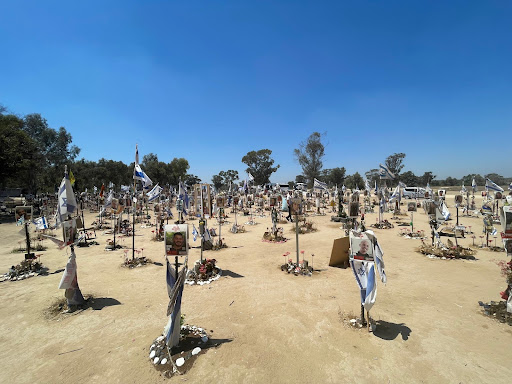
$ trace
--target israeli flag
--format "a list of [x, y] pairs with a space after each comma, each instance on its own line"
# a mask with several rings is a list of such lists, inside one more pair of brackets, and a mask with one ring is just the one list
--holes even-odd
[[492, 190], [498, 192], [504, 192], [504, 189], [499, 186], [490, 180], [491, 179], [486, 178], [486, 182], [485, 186], [487, 190]]
[[369, 184], [369, 182], [366, 178], [365, 183], [365, 191], [366, 189], [369, 193], [371, 190], [371, 188]]
[[254, 178], [250, 172], [248, 172], [248, 176], [249, 182], [253, 182], [254, 180]]
[[183, 183], [183, 182], [180, 181], [179, 186], [179, 199], [183, 200], [183, 213], [186, 215], [189, 208], [189, 198], [186, 187]]
[[43, 216], [33, 221], [36, 227], [36, 229], [41, 230], [48, 229], [48, 224], [46, 218]]
[[398, 185], [401, 187], [399, 188], [407, 188], [407, 185], [401, 181], [400, 180]]
[[130, 186], [125, 185], [121, 185], [121, 191], [124, 192], [129, 192], [130, 188]]
[[179, 344], [180, 334], [181, 306], [186, 270], [186, 266], [178, 273], [178, 277], [167, 258], [166, 259], [167, 268], [166, 275], [166, 279], [168, 294], [170, 300], [167, 311], [169, 318], [167, 325], [164, 328], [164, 334], [166, 337], [166, 345], [171, 348]]
[[467, 190], [465, 186], [464, 187], [464, 183], [462, 183], [461, 193], [465, 194], [466, 192], [467, 194]]
[[343, 194], [346, 190], [346, 187], [343, 183], [342, 189], [341, 187]]
[[371, 309], [375, 303], [377, 291], [377, 286], [375, 276], [375, 267], [373, 262], [368, 262], [354, 259], [349, 261], [350, 262], [356, 281], [360, 289], [361, 303], [368, 312]]
[[114, 191], [110, 190], [108, 195], [106, 199], [105, 200], [105, 205], [104, 203], [105, 208], [108, 208], [112, 206], [113, 192]]
[[474, 177], [472, 180], [472, 188], [474, 192], [477, 191], [477, 185]]
[[147, 193], [148, 201], [148, 202], [152, 202], [153, 201], [159, 197], [161, 192], [164, 189], [157, 184], [152, 190]]
[[398, 185], [394, 190], [389, 200], [390, 202], [394, 202], [395, 200], [399, 198], [400, 194], [400, 186]]
[[379, 169], [379, 173], [380, 179], [387, 179], [391, 180], [395, 178], [395, 176], [385, 165], [379, 164], [380, 168]]
[[69, 178], [66, 172], [64, 177], [59, 188], [58, 197], [58, 207], [57, 212], [61, 223], [63, 220], [63, 216], [70, 215], [75, 212], [77, 208], [77, 204]]
[[195, 242], [197, 240], [198, 232], [194, 224], [193, 225], [193, 231], [192, 229], [193, 241]]
[[508, 187], [508, 190], [512, 190], [512, 182], [511, 182]]
[[150, 178], [144, 173], [139, 164], [135, 164], [133, 178], [136, 180], [140, 180], [145, 188], [147, 188], [153, 184]]
[[327, 184], [318, 180], [315, 177], [314, 180], [314, 189], [328, 190], [327, 189]]

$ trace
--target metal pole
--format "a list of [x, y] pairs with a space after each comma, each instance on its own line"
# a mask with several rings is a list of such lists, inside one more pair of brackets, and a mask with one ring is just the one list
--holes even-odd
[[297, 266], [299, 263], [299, 237], [298, 220], [298, 216], [296, 213], [295, 217], [296, 223], [296, 250]]

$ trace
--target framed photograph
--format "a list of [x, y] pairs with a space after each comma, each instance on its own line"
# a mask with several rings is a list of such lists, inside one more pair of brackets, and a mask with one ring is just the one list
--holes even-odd
[[350, 202], [349, 205], [349, 217], [351, 218], [355, 218], [359, 217], [359, 203], [358, 201], [356, 202]]
[[216, 202], [217, 208], [224, 208], [226, 203], [226, 197], [224, 196], [219, 196], [216, 198]]
[[73, 218], [72, 220], [67, 220], [63, 222], [62, 221], [63, 239], [66, 244], [70, 244], [74, 242], [76, 238], [77, 231], [76, 222]]
[[374, 255], [373, 250], [374, 248], [372, 242], [368, 237], [364, 236], [359, 238], [359, 237], [354, 236], [350, 238], [350, 258], [352, 259], [368, 261], [374, 261]]
[[277, 205], [277, 197], [270, 197], [270, 206], [272, 207]]
[[290, 214], [293, 215], [301, 215], [302, 213], [302, 200], [299, 198], [293, 198], [291, 199]]
[[188, 224], [174, 224], [170, 225], [165, 225], [164, 229], [165, 235], [165, 251], [166, 255], [176, 255], [183, 256], [188, 255]]
[[32, 206], [16, 206], [15, 209], [15, 219], [17, 223], [23, 216], [24, 221], [28, 221], [32, 220]]
[[455, 195], [454, 201], [455, 199], [455, 204], [459, 205], [462, 204], [463, 200], [463, 196], [461, 195]]
[[234, 205], [238, 205], [239, 201], [239, 196], [235, 196], [233, 199]]
[[498, 199], [499, 200], [503, 198], [502, 192], [497, 191], [496, 193], [495, 191], [495, 199]]
[[427, 190], [424, 195], [425, 198], [429, 198], [430, 196], [429, 197], [429, 193]]
[[112, 200], [111, 207], [112, 211], [117, 211], [117, 209], [119, 205], [119, 200], [117, 198], [113, 198]]
[[407, 205], [407, 211], [410, 212], [415, 212], [417, 211], [417, 207], [416, 202], [408, 202]]

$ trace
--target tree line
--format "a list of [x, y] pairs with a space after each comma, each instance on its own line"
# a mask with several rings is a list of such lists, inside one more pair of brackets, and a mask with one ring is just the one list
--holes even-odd
[[[20, 116], [9, 112], [0, 104], [0, 189], [11, 188], [22, 188], [23, 193], [55, 192], [62, 178], [65, 164], [75, 177], [77, 190], [91, 189], [112, 182], [117, 186], [133, 184], [133, 175], [134, 163], [129, 164], [103, 158], [97, 161], [77, 159], [81, 149], [72, 143], [72, 135], [63, 127], [51, 128], [43, 117], [37, 113]], [[315, 178], [332, 186], [363, 189], [365, 185], [364, 177], [358, 172], [348, 176], [344, 167], [323, 169], [323, 158], [325, 154], [325, 145], [321, 142], [326, 133], [313, 132], [305, 141], [301, 142], [293, 152], [294, 158], [302, 169], [302, 173], [289, 182], [290, 187], [296, 183], [305, 183], [311, 189]], [[486, 176], [499, 185], [507, 185], [512, 179], [494, 173], [482, 176], [477, 174], [469, 174], [460, 179], [449, 177], [441, 181], [429, 170], [420, 175], [416, 175], [411, 171], [402, 172], [406, 155], [402, 153], [394, 153], [386, 158], [384, 163], [397, 177], [395, 181], [401, 181], [410, 186], [452, 186], [464, 184], [469, 187], [474, 177], [478, 186], [484, 186]], [[141, 166], [153, 181], [163, 186], [177, 186], [180, 180], [190, 186], [203, 180], [189, 172], [189, 162], [184, 158], [175, 158], [169, 163], [161, 162], [156, 154], [150, 153], [143, 157]], [[271, 175], [281, 167], [272, 158], [272, 151], [267, 149], [249, 151], [241, 160], [247, 167], [245, 171], [252, 176], [254, 185], [270, 184]], [[226, 190], [242, 184], [237, 170], [222, 170], [211, 178], [211, 182], [217, 190]], [[379, 169], [371, 169], [364, 174], [371, 187], [379, 180]]]

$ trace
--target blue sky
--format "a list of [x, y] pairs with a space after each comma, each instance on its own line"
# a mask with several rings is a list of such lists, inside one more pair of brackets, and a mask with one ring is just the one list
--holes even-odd
[[242, 174], [246, 166], [240, 160], [248, 151], [269, 148], [280, 169], [271, 177], [274, 182], [287, 182], [302, 172], [292, 153], [314, 130], [325, 134], [324, 168], [345, 167], [349, 173], [369, 171], [394, 152], [406, 152], [405, 169], [420, 175], [430, 170], [440, 178], [494, 172], [511, 177], [510, 149], [505, 149], [512, 136], [512, 3], [508, 1], [219, 1], [17, 1], [0, 1], [1, 24], [0, 103], [18, 114], [41, 113], [53, 128], [63, 126], [72, 134], [74, 143], [81, 148], [80, 156], [93, 161], [102, 157], [130, 163], [134, 158], [135, 142], [141, 154], [156, 153], [161, 161], [169, 162], [175, 157], [187, 158], [192, 173], [207, 181], [221, 170], [236, 169]]

